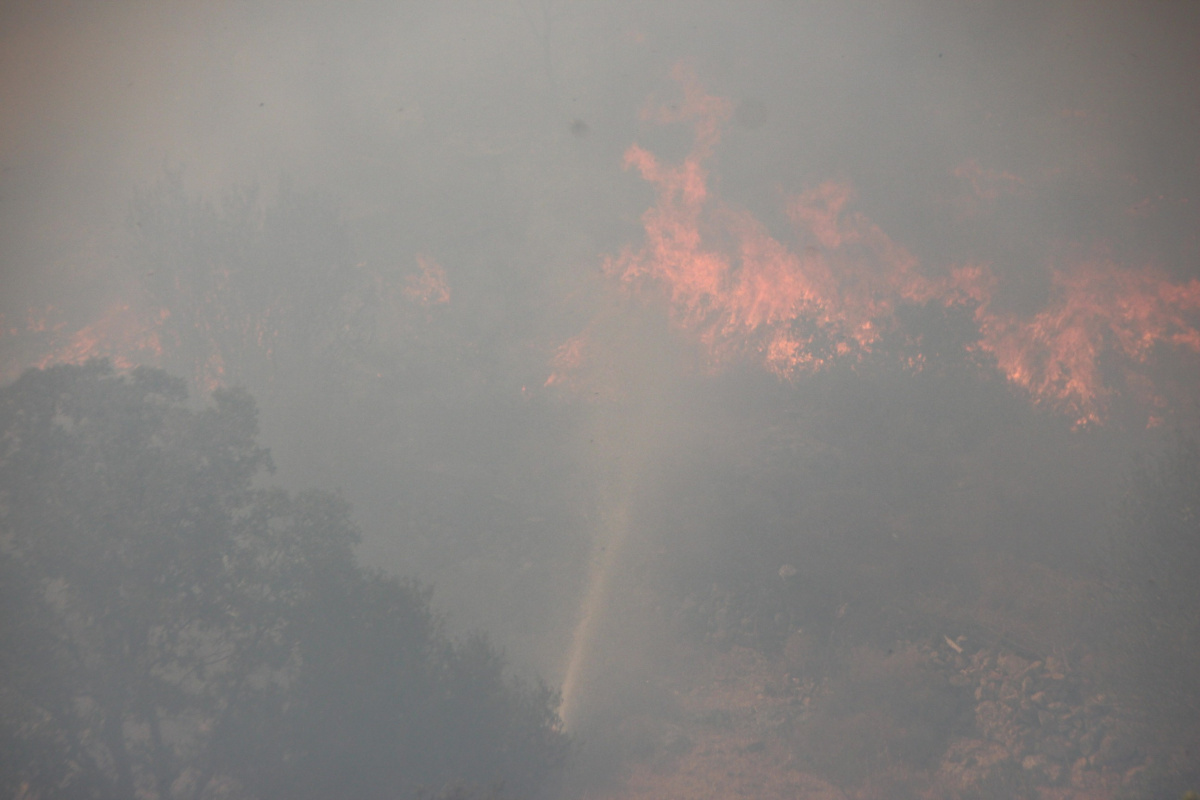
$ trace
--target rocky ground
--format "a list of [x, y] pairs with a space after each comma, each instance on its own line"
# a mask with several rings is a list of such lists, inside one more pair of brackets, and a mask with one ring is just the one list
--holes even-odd
[[748, 647], [734, 646], [707, 658], [689, 685], [674, 688], [677, 712], [665, 720], [661, 714], [627, 717], [621, 737], [637, 745], [638, 757], [622, 786], [591, 794], [593, 800], [784, 798], [867, 800], [874, 798], [1033, 798], [1051, 800], [1140, 796], [1139, 781], [1154, 765], [1112, 698], [1092, 686], [1084, 669], [1065, 658], [1016, 652], [1002, 644], [979, 644], [964, 636], [935, 635], [884, 649], [863, 646], [850, 652], [842, 664], [819, 679], [809, 677], [813, 648], [798, 631], [778, 656], [770, 658]]

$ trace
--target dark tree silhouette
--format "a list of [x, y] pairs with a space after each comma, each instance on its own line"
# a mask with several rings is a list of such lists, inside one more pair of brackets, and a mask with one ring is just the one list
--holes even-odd
[[352, 550], [358, 538], [346, 504], [333, 494], [254, 488], [254, 477], [271, 466], [268, 452], [256, 444], [256, 406], [243, 390], [216, 391], [211, 406], [197, 411], [186, 406], [183, 381], [145, 368], [121, 377], [105, 362], [30, 371], [0, 393], [0, 791], [10, 796], [196, 798], [219, 788], [231, 797], [394, 797], [457, 780], [486, 784], [500, 780], [517, 792], [531, 792], [564, 756], [552, 692], [506, 679], [502, 659], [482, 637], [457, 644], [443, 633], [421, 587], [359, 568]]

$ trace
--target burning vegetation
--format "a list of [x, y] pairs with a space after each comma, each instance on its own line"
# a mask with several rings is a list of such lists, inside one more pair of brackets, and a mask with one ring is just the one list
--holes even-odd
[[[1144, 366], [1165, 350], [1200, 353], [1200, 279], [1178, 284], [1156, 269], [1122, 266], [1102, 257], [1052, 268], [1052, 292], [1043, 309], [1030, 316], [1003, 311], [993, 301], [998, 281], [986, 264], [950, 265], [942, 277], [929, 277], [915, 257], [854, 206], [854, 189], [834, 180], [786, 199], [786, 213], [793, 226], [793, 247], [781, 242], [747, 211], [730, 207], [711, 192], [709, 166], [732, 106], [723, 99], [706, 94], [689, 70], [675, 69], [685, 97], [681, 103], [648, 111], [645, 118], [657, 124], [690, 124], [694, 130], [691, 150], [680, 163], [669, 165], [636, 143], [626, 152], [625, 163], [655, 188], [656, 204], [643, 214], [644, 242], [605, 262], [605, 271], [624, 284], [660, 291], [678, 325], [698, 337], [716, 365], [747, 354], [783, 378], [828, 367], [834, 360], [860, 360], [887, 343], [892, 355], [919, 369], [926, 359], [900, 322], [904, 306], [963, 307], [971, 313], [977, 330], [961, 346], [984, 357], [1033, 399], [1069, 414], [1081, 425], [1102, 421], [1112, 395], [1123, 390], [1112, 384], [1113, 373], [1127, 375], [1127, 383], [1145, 389]], [[1157, 423], [1163, 400], [1150, 388], [1148, 419]], [[976, 184], [977, 174], [963, 176]]]
[[[413, 235], [384, 258], [364, 260], [333, 197], [282, 183], [201, 199], [173, 172], [134, 199], [129, 218], [128, 291], [85, 326], [51, 305], [2, 322], [0, 558], [6, 596], [22, 605], [3, 620], [0, 785], [12, 796], [246, 797], [414, 794], [444, 784], [440, 799], [465, 798], [496, 777], [524, 796], [553, 792], [595, 800], [707, 797], [1106, 799], [1174, 794], [1200, 779], [1200, 698], [1195, 681], [1200, 457], [1188, 441], [1122, 482], [1130, 454], [1164, 431], [1194, 423], [1200, 389], [1200, 281], [1090, 241], [1037, 255], [1025, 278], [980, 255], [940, 262], [887, 220], [862, 182], [826, 175], [783, 187], [770, 213], [727, 200], [717, 163], [731, 122], [756, 132], [771, 127], [766, 103], [710, 95], [692, 70], [676, 66], [677, 101], [646, 104], [639, 141], [620, 137], [626, 181], [647, 193], [634, 236], [588, 250], [585, 278], [504, 270], [533, 259], [528, 243], [504, 256], [503, 238], [558, 218], [531, 212], [473, 228], [456, 187], [438, 208], [456, 218], [444, 240]], [[460, 641], [445, 634], [425, 592], [357, 560], [433, 569], [477, 620], [498, 621], [537, 666], [562, 677], [563, 697], [539, 683], [509, 679], [500, 652], [481, 636]], [[367, 549], [338, 496], [264, 488], [269, 457], [255, 442], [255, 406], [236, 386], [250, 386], [276, 429], [291, 436], [293, 475], [332, 481], [373, 505], [373, 549]], [[1033, 174], [966, 157], [943, 174], [956, 224], [1037, 195]], [[468, 134], [472, 176], [510, 177], [520, 136]], [[604, 123], [569, 113], [559, 133], [580, 152], [610, 135]], [[147, 366], [183, 376], [214, 404], [189, 410], [181, 381]], [[549, 10], [542, 23], [546, 75], [556, 82]], [[1150, 200], [1126, 210], [1135, 221], [1152, 213]]]
[[360, 537], [345, 502], [334, 494], [254, 488], [255, 475], [272, 468], [270, 453], [257, 444], [257, 408], [245, 391], [218, 391], [206, 409], [188, 410], [184, 381], [145, 367], [120, 376], [104, 361], [29, 371], [0, 391], [0, 570], [4, 624], [0, 629], [0, 789], [6, 797], [321, 798], [342, 794], [365, 798], [414, 797], [424, 787], [497, 784], [529, 797], [565, 757], [567, 741], [557, 726], [553, 691], [508, 676], [502, 655], [482, 634], [454, 642], [429, 607], [429, 590], [359, 566], [352, 551]]

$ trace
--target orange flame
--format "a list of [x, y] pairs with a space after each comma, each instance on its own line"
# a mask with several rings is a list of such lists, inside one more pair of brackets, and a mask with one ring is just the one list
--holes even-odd
[[[76, 331], [64, 342], [56, 345], [35, 363], [36, 367], [43, 368], [56, 363], [79, 364], [94, 358], [108, 357], [118, 369], [130, 369], [137, 363], [156, 363], [163, 356], [163, 347], [159, 333], [159, 325], [170, 315], [166, 309], [159, 310], [153, 319], [148, 320], [127, 303], [111, 307], [99, 320]], [[49, 323], [47, 319], [52, 309], [43, 314], [30, 309], [27, 332], [34, 333], [48, 332], [61, 333], [66, 327], [65, 322]]]
[[559, 346], [551, 362], [553, 370], [545, 382], [544, 386], [566, 385], [578, 388], [574, 377], [586, 361], [585, 350], [588, 344], [588, 338], [581, 335], [573, 337]]
[[[898, 325], [896, 311], [902, 304], [974, 307], [979, 339], [970, 348], [991, 355], [1008, 379], [1033, 397], [1076, 415], [1079, 425], [1100, 421], [1110, 389], [1105, 386], [1100, 365], [1106, 353], [1144, 364], [1159, 345], [1200, 352], [1200, 280], [1176, 285], [1154, 269], [1128, 270], [1110, 262], [1083, 264], [1053, 272], [1054, 296], [1047, 308], [1027, 319], [991, 310], [996, 278], [985, 265], [958, 266], [941, 278], [926, 277], [915, 257], [861, 213], [853, 210], [854, 191], [848, 184], [831, 181], [792, 197], [785, 206], [799, 246], [794, 250], [777, 240], [748, 211], [730, 208], [710, 195], [706, 163], [713, 155], [731, 107], [727, 101], [705, 94], [692, 74], [678, 67], [673, 74], [683, 87], [684, 103], [647, 112], [642, 116], [661, 124], [688, 122], [694, 127], [693, 147], [680, 164], [666, 164], [636, 143], [628, 149], [624, 161], [656, 189], [656, 203], [643, 214], [644, 243], [606, 260], [605, 271], [627, 286], [659, 288], [665, 295], [676, 324], [697, 334], [718, 364], [737, 354], [755, 353], [769, 369], [785, 378], [825, 367], [838, 358], [860, 358]], [[971, 161], [955, 170], [983, 200], [1015, 191], [1022, 181], [1009, 173], [984, 170]], [[908, 359], [919, 367], [921, 355]]]
[[1200, 353], [1200, 332], [1195, 319], [1200, 308], [1200, 279], [1184, 284], [1172, 283], [1155, 269], [1129, 270], [1107, 261], [1083, 264], [1052, 274], [1056, 294], [1049, 306], [1029, 319], [989, 313], [986, 298], [980, 304], [975, 315], [981, 330], [980, 348], [996, 357], [997, 364], [1012, 382], [1028, 390], [1037, 399], [1049, 399], [1078, 416], [1079, 423], [1100, 422], [1106, 399], [1113, 392], [1105, 383], [1100, 362], [1106, 351], [1140, 364], [1147, 362], [1157, 346], [1167, 345]]
[[[243, 376], [238, 372], [238, 359], [248, 357], [269, 361], [275, 357], [280, 338], [278, 317], [286, 317], [288, 308], [278, 304], [239, 318], [216, 296], [189, 298], [194, 305], [173, 316], [169, 308], [154, 309], [134, 301], [113, 305], [100, 319], [79, 329], [69, 325], [62, 311], [53, 305], [28, 309], [23, 327], [9, 324], [0, 315], [0, 382], [14, 379], [28, 366], [43, 368], [56, 363], [81, 363], [93, 358], [109, 358], [117, 369], [126, 370], [139, 365], [169, 366], [189, 372], [199, 390], [209, 392]], [[374, 291], [382, 308], [376, 323], [387, 333], [405, 334], [406, 306], [414, 305], [428, 309], [450, 303], [451, 295], [445, 270], [434, 258], [418, 253], [416, 260], [419, 271], [393, 281], [379, 271], [368, 274], [369, 284], [354, 290], [365, 295], [351, 298], [364, 306], [371, 301], [366, 297]]]

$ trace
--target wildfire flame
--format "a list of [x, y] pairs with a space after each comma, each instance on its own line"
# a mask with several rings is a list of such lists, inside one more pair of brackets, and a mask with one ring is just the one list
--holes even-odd
[[405, 280], [404, 293], [407, 299], [420, 305], [426, 307], [448, 303], [450, 299], [450, 292], [445, 271], [433, 258], [418, 253], [416, 259], [421, 270], [419, 274], [410, 276]]
[[1080, 264], [1053, 274], [1055, 295], [1050, 305], [1027, 320], [989, 313], [986, 298], [977, 307], [976, 316], [981, 331], [980, 348], [992, 354], [1010, 381], [1028, 390], [1035, 399], [1049, 399], [1079, 415], [1080, 422], [1099, 422], [1105, 399], [1113, 391], [1105, 385], [1100, 365], [1105, 352], [1122, 356], [1136, 364], [1145, 364], [1160, 344], [1200, 353], [1200, 333], [1194, 320], [1200, 308], [1200, 281], [1174, 284], [1153, 269], [1130, 270], [1106, 261]]
[[[52, 305], [27, 309], [24, 325], [7, 324], [0, 315], [0, 380], [13, 380], [27, 367], [45, 368], [56, 363], [79, 364], [95, 358], [108, 358], [118, 370], [127, 370], [139, 365], [164, 366], [173, 357], [175, 367], [193, 357], [192, 379], [206, 393], [225, 385], [230, 378], [227, 356], [250, 350], [269, 360], [274, 356], [280, 336], [276, 318], [288, 310], [281, 303], [238, 318], [220, 297], [181, 298], [185, 313], [173, 315], [170, 308], [155, 308], [153, 302], [124, 302], [113, 305], [97, 320], [79, 329], [69, 324], [61, 310]], [[418, 253], [415, 260], [420, 271], [389, 282], [385, 273], [375, 272], [369, 285], [358, 288], [359, 294], [374, 294], [373, 300], [381, 307], [381, 326], [407, 316], [406, 305], [429, 309], [450, 303], [451, 296], [445, 269], [432, 257]], [[367, 298], [354, 296], [358, 308], [366, 305]]]
[[82, 363], [92, 358], [109, 357], [118, 369], [127, 369], [133, 366], [133, 357], [141, 360], [162, 358], [163, 348], [156, 326], [169, 316], [169, 311], [161, 309], [156, 318], [148, 322], [129, 305], [123, 304], [112, 308], [98, 321], [79, 330], [72, 335], [67, 343], [41, 359], [37, 365], [41, 369], [52, 363]]
[[[786, 199], [785, 210], [795, 239], [791, 247], [777, 239], [750, 213], [722, 202], [710, 192], [708, 166], [733, 107], [727, 100], [707, 94], [687, 68], [677, 67], [673, 73], [683, 90], [681, 104], [648, 108], [643, 117], [660, 125], [687, 123], [694, 129], [691, 150], [679, 163], [666, 163], [636, 142], [626, 152], [624, 162], [655, 189], [655, 203], [642, 214], [643, 241], [604, 261], [604, 272], [621, 286], [662, 296], [676, 325], [694, 336], [715, 366], [735, 358], [752, 357], [785, 380], [820, 370], [839, 360], [857, 360], [893, 341], [905, 341], [900, 309], [905, 306], [957, 307], [975, 321], [975, 335], [962, 343], [964, 350], [987, 355], [1012, 384], [1025, 390], [1035, 402], [1045, 402], [1073, 415], [1078, 425], [1100, 422], [1111, 390], [1105, 384], [1104, 360], [1110, 356], [1130, 362], [1127, 383], [1161, 407], [1148, 376], [1138, 371], [1161, 346], [1200, 353], [1200, 280], [1180, 285], [1154, 269], [1128, 269], [1109, 260], [1082, 261], [1053, 269], [1051, 300], [1031, 317], [1004, 311], [995, 300], [999, 279], [985, 263], [957, 265], [932, 278], [913, 255], [855, 207], [853, 186], [831, 180]], [[637, 481], [639, 459], [625, 458], [610, 509], [597, 532], [596, 556], [567, 662], [560, 713], [569, 728], [575, 725], [586, 688], [590, 657], [630, 530], [629, 495]], [[594, 339], [601, 326], [595, 318], [584, 332], [564, 343], [553, 357], [548, 385], [598, 395], [614, 371]], [[970, 187], [968, 211], [1005, 195], [1019, 195], [1026, 189], [1019, 175], [982, 167], [972, 159], [956, 168], [953, 175]], [[633, 407], [622, 424], [653, 429], [651, 412]], [[912, 370], [923, 367], [924, 354], [898, 353]], [[640, 451], [630, 440], [629, 455]]]
[[[605, 272], [630, 288], [658, 288], [665, 296], [676, 324], [698, 336], [716, 364], [753, 352], [768, 369], [785, 378], [825, 367], [838, 358], [860, 358], [896, 327], [899, 306], [935, 304], [973, 309], [979, 339], [965, 346], [992, 358], [1011, 383], [1027, 391], [1035, 402], [1045, 402], [1075, 416], [1078, 425], [1101, 421], [1111, 389], [1105, 383], [1100, 364], [1107, 355], [1143, 365], [1160, 345], [1200, 353], [1200, 281], [1174, 283], [1154, 268], [1130, 269], [1109, 261], [1082, 262], [1054, 269], [1052, 299], [1043, 310], [1027, 318], [993, 309], [997, 278], [986, 265], [955, 266], [940, 278], [929, 278], [911, 253], [855, 208], [853, 187], [832, 180], [787, 199], [786, 210], [797, 246], [784, 245], [747, 211], [730, 207], [709, 193], [707, 163], [713, 156], [732, 106], [728, 101], [706, 94], [690, 71], [678, 66], [673, 74], [683, 88], [683, 103], [648, 111], [644, 117], [659, 124], [689, 123], [694, 129], [692, 149], [679, 164], [667, 164], [636, 143], [627, 150], [624, 162], [655, 188], [656, 203], [643, 214], [644, 242], [605, 261]], [[1021, 185], [1019, 177], [966, 163], [955, 172], [985, 198]]]
[[[53, 306], [28, 309], [24, 327], [7, 326], [0, 332], [9, 340], [4, 348], [10, 352], [0, 376], [6, 380], [15, 378], [23, 368], [30, 365], [42, 368], [58, 363], [80, 364], [94, 358], [109, 358], [118, 369], [130, 369], [139, 364], [159, 364], [164, 352], [160, 326], [171, 314], [166, 308], [146, 313], [129, 304], [121, 303], [110, 307], [98, 320], [72, 332], [58, 309]], [[15, 351], [35, 347], [38, 354], [28, 360]]]

